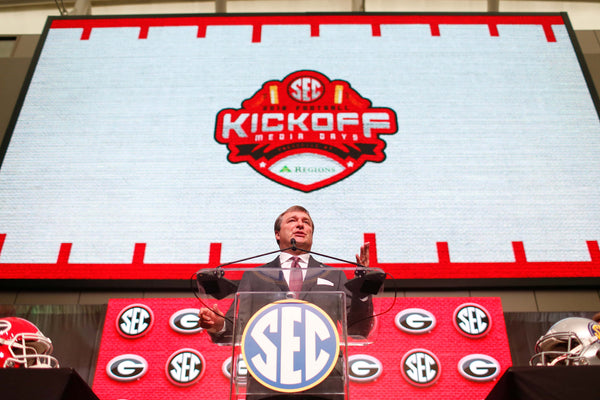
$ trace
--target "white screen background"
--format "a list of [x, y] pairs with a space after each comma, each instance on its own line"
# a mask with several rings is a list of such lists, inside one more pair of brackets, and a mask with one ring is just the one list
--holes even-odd
[[[429, 25], [382, 24], [380, 37], [372, 36], [370, 24], [349, 25], [320, 25], [319, 37], [311, 37], [309, 25], [264, 25], [260, 43], [251, 43], [252, 26], [208, 26], [205, 38], [196, 38], [196, 27], [151, 27], [147, 39], [139, 39], [139, 28], [94, 28], [89, 40], [81, 40], [82, 29], [50, 29], [0, 171], [0, 233], [7, 233], [1, 257], [3, 263], [55, 262], [61, 242], [73, 243], [70, 263], [130, 263], [134, 243], [146, 243], [145, 263], [206, 263], [211, 242], [221, 242], [223, 262], [277, 249], [272, 229], [276, 216], [293, 203], [308, 207], [316, 224], [313, 251], [353, 260], [365, 233], [376, 233], [379, 262], [437, 262], [436, 242], [448, 242], [452, 262], [514, 261], [511, 241], [523, 241], [529, 261], [590, 261], [585, 241], [600, 238], [600, 122], [565, 26], [553, 25], [556, 42], [549, 42], [540, 25], [498, 25], [499, 37], [491, 36], [486, 25], [440, 25], [440, 36], [432, 36]], [[398, 116], [398, 133], [383, 137], [387, 144], [384, 163], [369, 163], [345, 180], [308, 194], [263, 178], [247, 164], [229, 164], [226, 147], [214, 141], [215, 117], [222, 108], [238, 108], [268, 80], [281, 80], [290, 73], [304, 69], [317, 70], [332, 79], [344, 80], [376, 107], [391, 107]]]

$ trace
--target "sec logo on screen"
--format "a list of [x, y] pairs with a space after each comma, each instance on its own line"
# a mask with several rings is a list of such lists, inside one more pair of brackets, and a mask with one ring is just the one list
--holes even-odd
[[253, 315], [246, 326], [242, 336], [242, 354], [246, 362], [246, 369], [255, 379], [265, 386], [275, 391], [291, 393], [307, 390], [319, 384], [330, 374], [338, 360], [339, 352], [339, 338], [335, 324], [323, 310], [313, 304], [298, 300], [284, 300], [267, 305]]
[[293, 189], [308, 192], [334, 184], [356, 172], [367, 162], [383, 162], [385, 158], [384, 150], [387, 144], [379, 136], [397, 133], [397, 119], [395, 111], [389, 108], [373, 107], [370, 100], [362, 97], [348, 82], [341, 80], [332, 80], [318, 71], [304, 70], [290, 74], [282, 80], [268, 81], [251, 97], [243, 101], [240, 109], [224, 109], [219, 112], [216, 119], [215, 138], [217, 142], [226, 145], [229, 151], [228, 160], [233, 163], [246, 162], [259, 173], [270, 179]]

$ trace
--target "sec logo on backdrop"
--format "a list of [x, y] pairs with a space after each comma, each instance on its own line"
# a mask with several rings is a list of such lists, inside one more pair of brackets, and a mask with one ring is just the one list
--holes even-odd
[[242, 337], [242, 352], [248, 372], [263, 385], [275, 391], [291, 393], [307, 390], [319, 384], [330, 374], [338, 360], [339, 350], [339, 339], [336, 326], [329, 316], [321, 309], [313, 304], [298, 300], [284, 300], [266, 305], [252, 316], [245, 328]]
[[167, 378], [172, 384], [183, 387], [193, 385], [201, 379], [205, 372], [206, 364], [204, 356], [196, 350], [187, 348], [185, 349], [181, 349], [173, 353], [168, 359], [165, 366], [165, 370]]
[[150, 307], [143, 304], [131, 304], [122, 309], [116, 320], [116, 327], [119, 334], [124, 337], [130, 339], [136, 339], [148, 333], [154, 324], [154, 315]]
[[401, 361], [401, 371], [404, 378], [412, 385], [418, 387], [429, 387], [436, 383], [440, 377], [441, 373], [441, 365], [439, 359], [430, 351], [423, 349], [413, 349], [405, 354]]
[[453, 315], [453, 323], [458, 332], [469, 338], [476, 339], [480, 338], [486, 335], [491, 331], [492, 319], [489, 312], [485, 308], [478, 304], [474, 303], [466, 303], [457, 307]]

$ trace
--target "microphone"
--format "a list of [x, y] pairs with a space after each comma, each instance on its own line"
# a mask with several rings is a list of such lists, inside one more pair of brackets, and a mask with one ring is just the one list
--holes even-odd
[[293, 251], [297, 251], [296, 242], [295, 238], [292, 238], [291, 241], [291, 246], [292, 244], [291, 248]]
[[220, 300], [237, 291], [237, 284], [225, 278], [224, 277], [224, 271], [219, 267], [211, 272], [205, 272], [199, 271], [195, 273], [196, 281], [198, 289], [202, 288], [206, 294], [210, 295], [218, 300]]
[[357, 292], [373, 295], [378, 294], [386, 278], [386, 272], [370, 271], [366, 269], [358, 270], [354, 272], [356, 277], [350, 280], [345, 284], [346, 288], [352, 292]]

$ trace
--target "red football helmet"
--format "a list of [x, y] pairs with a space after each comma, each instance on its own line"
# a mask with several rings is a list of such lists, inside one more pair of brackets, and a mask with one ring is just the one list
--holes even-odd
[[30, 322], [24, 319], [16, 317], [9, 317], [5, 318], [0, 318], [0, 368], [59, 368], [58, 360], [50, 355], [53, 349], [51, 340], [42, 334], [36, 326]]

